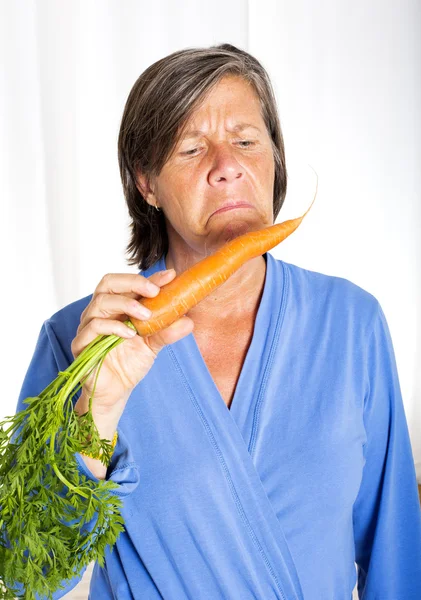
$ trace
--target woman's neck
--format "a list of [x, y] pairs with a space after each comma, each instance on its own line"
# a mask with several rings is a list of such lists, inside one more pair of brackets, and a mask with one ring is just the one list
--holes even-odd
[[[264, 287], [266, 275], [266, 256], [260, 256], [248, 261], [228, 279], [188, 312], [187, 315], [194, 320], [195, 324], [205, 327], [222, 321], [239, 321], [248, 317], [254, 318], [257, 313]], [[177, 257], [172, 256], [170, 252], [166, 255], [166, 269], [174, 268], [178, 274], [187, 269], [181, 267], [181, 263], [185, 264], [185, 260], [179, 262], [177, 267]]]

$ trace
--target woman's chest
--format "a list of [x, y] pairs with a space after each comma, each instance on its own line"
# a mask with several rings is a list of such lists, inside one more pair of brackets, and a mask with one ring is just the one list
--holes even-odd
[[228, 408], [230, 408], [245, 359], [251, 342], [253, 331], [253, 326], [244, 322], [232, 332], [212, 332], [201, 329], [194, 328], [194, 337], [204, 361], [215, 384], [220, 394]]

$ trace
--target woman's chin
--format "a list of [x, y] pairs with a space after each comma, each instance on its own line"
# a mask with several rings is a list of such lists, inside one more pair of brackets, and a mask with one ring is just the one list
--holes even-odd
[[217, 235], [218, 241], [221, 243], [225, 243], [239, 236], [254, 230], [258, 228], [254, 222], [250, 220], [241, 219], [237, 219], [226, 223], [221, 227], [220, 231]]

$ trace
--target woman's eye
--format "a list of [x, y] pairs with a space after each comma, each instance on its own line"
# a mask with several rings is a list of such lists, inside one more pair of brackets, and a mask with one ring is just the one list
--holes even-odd
[[[197, 150], [201, 150], [197, 146], [196, 148], [190, 149], [181, 153], [183, 154], [181, 155], [192, 156], [195, 154]], [[255, 142], [247, 140], [241, 140], [237, 142], [237, 143], [241, 145], [245, 148], [250, 146], [254, 144]]]
[[189, 150], [182, 153], [182, 154], [189, 155], [190, 155], [195, 152], [198, 148], [194, 148], [194, 149]]

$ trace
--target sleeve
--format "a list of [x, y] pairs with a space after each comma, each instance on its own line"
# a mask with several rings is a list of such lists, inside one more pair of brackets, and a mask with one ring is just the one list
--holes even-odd
[[[24, 379], [18, 399], [16, 413], [28, 407], [24, 403], [24, 399], [35, 396], [48, 386], [51, 381], [57, 377], [59, 371], [65, 370], [70, 364], [50, 322], [47, 320], [42, 326], [33, 355]], [[109, 466], [107, 470], [106, 479], [114, 481], [120, 486], [112, 492], [124, 498], [132, 493], [139, 483], [138, 469], [124, 433], [118, 429], [118, 440]], [[63, 583], [64, 588], [53, 593], [53, 600], [57, 600], [73, 589], [82, 578], [85, 571], [86, 566], [80, 574]], [[97, 482], [100, 481], [89, 469], [80, 454], [76, 452], [75, 457], [80, 472], [88, 478]], [[91, 523], [95, 523], [95, 515], [92, 520], [83, 526], [89, 528]], [[77, 402], [78, 393], [73, 399], [73, 405]], [[21, 590], [23, 586], [17, 585], [17, 589]], [[36, 600], [42, 600], [37, 594]], [[73, 519], [72, 524], [77, 521]]]
[[355, 556], [358, 578], [357, 587], [360, 600], [421, 600], [421, 516], [414, 462], [399, 381], [394, 351], [388, 326], [382, 307], [378, 303], [367, 350], [367, 371], [368, 383], [364, 401], [364, 425], [366, 432], [366, 442], [364, 446], [364, 457], [365, 461], [361, 485], [353, 509]]

